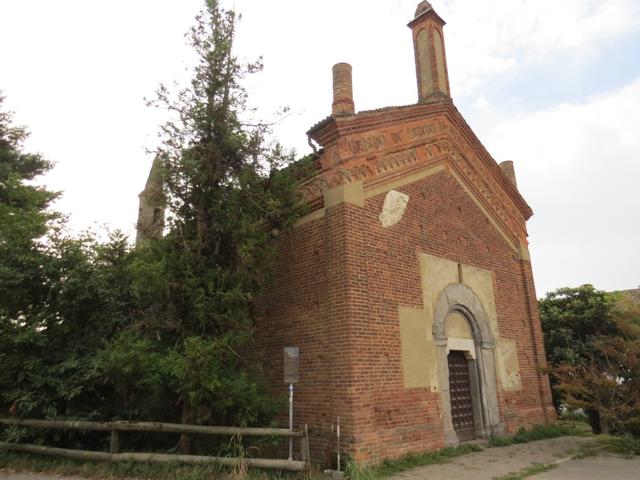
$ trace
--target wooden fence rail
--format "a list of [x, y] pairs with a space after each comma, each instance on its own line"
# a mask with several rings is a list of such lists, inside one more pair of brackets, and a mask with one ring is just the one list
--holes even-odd
[[[37, 445], [0, 442], [0, 450], [7, 450], [46, 454], [68, 458], [84, 460], [109, 461], [164, 462], [176, 462], [197, 464], [208, 463], [215, 463], [228, 466], [233, 466], [243, 463], [250, 467], [298, 471], [302, 471], [309, 468], [309, 451], [308, 430], [306, 424], [303, 431], [299, 431], [277, 428], [251, 428], [193, 425], [157, 422], [132, 422], [128, 421], [98, 422], [63, 420], [44, 420], [9, 418], [0, 418], [0, 425], [53, 429], [92, 431], [111, 431], [110, 452], [64, 449]], [[132, 432], [130, 431], [239, 436], [272, 436], [302, 438], [302, 460], [224, 457], [189, 455], [145, 453], [132, 452], [120, 453], [120, 445], [119, 432]]]

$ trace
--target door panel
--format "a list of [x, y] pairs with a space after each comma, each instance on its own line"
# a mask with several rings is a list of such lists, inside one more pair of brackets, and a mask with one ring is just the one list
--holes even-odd
[[454, 429], [460, 441], [467, 441], [475, 438], [474, 431], [474, 425], [473, 408], [470, 384], [468, 361], [462, 351], [450, 351], [448, 356], [449, 378], [449, 386], [451, 405], [451, 412]]

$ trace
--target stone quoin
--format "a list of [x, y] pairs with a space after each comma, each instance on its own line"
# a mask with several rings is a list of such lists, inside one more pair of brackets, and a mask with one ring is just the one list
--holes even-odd
[[[533, 213], [517, 189], [513, 162], [496, 163], [453, 104], [449, 84], [442, 19], [428, 2], [422, 1], [410, 23], [415, 55], [418, 103], [411, 105], [356, 112], [350, 64], [334, 65], [332, 114], [308, 130], [309, 141], [318, 145], [314, 172], [300, 187], [311, 211], [278, 240], [281, 256], [271, 284], [260, 301], [254, 349], [265, 365], [265, 376], [275, 392], [286, 396], [287, 388], [283, 381], [283, 347], [299, 346], [299, 381], [295, 387], [295, 427], [309, 424], [311, 460], [326, 465], [333, 464], [338, 445], [332, 427], [339, 415], [342, 433], [341, 452], [364, 464], [503, 433], [555, 419], [548, 377], [539, 370], [546, 362], [528, 246], [526, 223]], [[140, 228], [148, 235], [156, 235], [161, 216], [143, 201], [162, 199], [142, 194]]]

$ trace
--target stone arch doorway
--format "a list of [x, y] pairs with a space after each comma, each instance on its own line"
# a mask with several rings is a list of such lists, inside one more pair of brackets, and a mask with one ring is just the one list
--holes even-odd
[[[447, 287], [439, 296], [435, 308], [432, 334], [437, 349], [438, 373], [441, 395], [445, 439], [446, 445], [454, 445], [471, 438], [486, 438], [492, 434], [502, 434], [503, 427], [500, 421], [497, 394], [495, 355], [495, 342], [486, 312], [475, 293], [463, 284], [454, 284]], [[472, 410], [472, 433], [460, 430], [460, 422], [457, 422], [458, 432], [454, 426], [452, 411], [450, 384], [450, 361], [455, 360], [451, 367], [456, 369], [453, 380], [459, 379], [463, 369], [461, 356], [467, 361], [470, 402]]]

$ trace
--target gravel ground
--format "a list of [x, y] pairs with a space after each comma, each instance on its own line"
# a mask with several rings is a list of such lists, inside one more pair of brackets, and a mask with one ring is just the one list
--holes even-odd
[[[580, 447], [594, 443], [593, 439], [585, 437], [559, 437], [561, 438], [550, 439], [498, 448], [488, 448], [482, 451], [458, 457], [449, 463], [420, 467], [397, 474], [391, 478], [397, 480], [489, 480], [522, 470], [535, 464], [547, 464], [571, 457]], [[614, 475], [603, 478], [618, 479]], [[581, 480], [589, 478], [583, 476]], [[600, 479], [604, 477], [592, 477]]]

